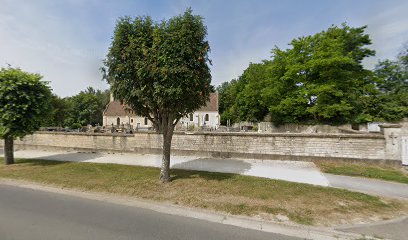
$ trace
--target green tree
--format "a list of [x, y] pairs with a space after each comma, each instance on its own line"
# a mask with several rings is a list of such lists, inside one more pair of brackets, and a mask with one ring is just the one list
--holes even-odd
[[375, 91], [375, 85], [372, 72], [364, 68], [361, 62], [364, 58], [375, 55], [374, 51], [365, 47], [372, 43], [368, 35], [364, 33], [366, 27], [353, 28], [344, 24], [340, 27], [335, 26], [315, 35], [294, 39], [291, 43], [292, 48], [285, 50], [277, 48], [272, 50], [273, 57], [270, 66], [271, 74], [262, 93], [263, 103], [268, 106], [273, 121], [277, 123], [295, 123], [299, 122], [314, 123], [326, 123], [335, 124], [349, 122], [361, 122], [368, 121], [373, 117], [363, 113], [364, 107], [364, 97], [371, 94], [371, 91]]
[[364, 33], [366, 27], [353, 28], [344, 24], [340, 27], [333, 26], [326, 30], [311, 36], [302, 37], [292, 40], [289, 49], [283, 50], [276, 47], [272, 50], [272, 60], [250, 65], [238, 79], [231, 81], [222, 88], [221, 101], [222, 108], [220, 107], [222, 119], [235, 119], [232, 121], [262, 121], [266, 115], [270, 114], [272, 121], [278, 124], [285, 123], [323, 123], [336, 124], [348, 122], [365, 122], [375, 119], [371, 112], [367, 110], [370, 106], [371, 96], [377, 94], [376, 83], [377, 78], [373, 76], [373, 72], [363, 68], [362, 62], [364, 58], [375, 55], [374, 51], [366, 47], [372, 43], [368, 35]]
[[76, 95], [68, 98], [62, 99], [65, 103], [65, 108], [67, 112], [66, 117], [64, 121], [64, 126], [68, 126], [72, 128], [78, 128], [78, 126], [84, 126], [89, 124], [94, 125], [102, 125], [103, 123], [102, 115], [105, 108], [109, 101], [110, 94], [108, 90], [97, 90], [89, 86], [86, 90], [82, 91]]
[[85, 91], [81, 91], [82, 93], [86, 93], [91, 94], [96, 96], [99, 102], [99, 104], [103, 107], [101, 108], [105, 108], [108, 103], [109, 103], [110, 97], [110, 92], [107, 88], [107, 90], [103, 90], [97, 89], [97, 90], [92, 87], [88, 87]]
[[400, 52], [398, 56], [398, 60], [404, 67], [407, 73], [408, 71], [408, 41], [404, 46], [402, 51]]
[[103, 108], [101, 104], [96, 95], [91, 93], [81, 92], [80, 93], [68, 99], [70, 105], [69, 120], [68, 124], [71, 126], [74, 124], [79, 124], [83, 126], [90, 124], [93, 125], [102, 124], [102, 114]]
[[265, 62], [257, 64], [251, 63], [249, 66], [239, 78], [230, 82], [226, 82], [219, 86], [218, 89], [220, 96], [220, 104], [219, 108], [221, 116], [222, 124], [225, 124], [229, 119], [232, 123], [242, 121], [262, 121], [265, 116], [268, 112], [268, 108], [262, 103], [261, 92], [265, 86], [268, 68], [267, 66], [268, 61], [263, 61]]
[[221, 84], [221, 85], [217, 87], [217, 90], [219, 94], [219, 110], [220, 114], [221, 124], [226, 125], [228, 120], [232, 123], [236, 122], [238, 118], [238, 114], [236, 114], [235, 107], [233, 106], [236, 106], [235, 101], [237, 94], [235, 90], [237, 84], [237, 80], [234, 79], [229, 82], [225, 82]]
[[65, 98], [61, 98], [58, 96], [54, 94], [52, 94], [50, 98], [50, 106], [49, 113], [50, 111], [49, 117], [45, 119], [43, 124], [41, 125], [44, 126], [64, 127], [64, 123], [67, 118], [68, 118], [70, 109], [67, 101]]
[[51, 95], [51, 92], [46, 82], [40, 81], [42, 77], [38, 74], [33, 74], [25, 72], [17, 68], [12, 68], [2, 68], [0, 71], [0, 138], [4, 139], [5, 143], [5, 164], [14, 164], [13, 144], [15, 137], [25, 137], [23, 136], [30, 134], [39, 129], [40, 125], [49, 114], [49, 99]]
[[174, 128], [180, 118], [195, 111], [205, 104], [209, 97], [211, 77], [208, 65], [210, 61], [208, 57], [209, 45], [206, 39], [207, 31], [201, 16], [193, 15], [190, 8], [184, 14], [156, 23], [149, 17], [137, 17], [133, 20], [129, 17], [120, 18], [117, 23], [114, 32], [113, 40], [105, 62], [106, 67], [105, 76], [116, 99], [121, 99], [137, 114], [148, 118], [153, 124], [156, 130], [163, 135], [163, 154], [160, 178], [162, 182], [170, 182], [170, 173], [169, 173], [171, 144]]
[[381, 61], [376, 65], [375, 70], [377, 81], [378, 94], [371, 96], [371, 102], [372, 104], [369, 109], [371, 115], [375, 115], [378, 120], [387, 121], [398, 121], [405, 117], [408, 117], [408, 60], [407, 62], [408, 54], [408, 46], [406, 46], [404, 50], [400, 53], [395, 61], [387, 60]]
[[262, 121], [268, 112], [268, 108], [267, 107], [262, 100], [261, 95], [262, 91], [266, 86], [266, 81], [268, 77], [268, 61], [263, 61], [265, 62], [257, 64], [251, 63], [249, 66], [240, 77], [240, 81], [246, 84], [238, 94], [236, 98], [236, 106], [239, 116], [239, 120], [249, 121], [253, 122]]

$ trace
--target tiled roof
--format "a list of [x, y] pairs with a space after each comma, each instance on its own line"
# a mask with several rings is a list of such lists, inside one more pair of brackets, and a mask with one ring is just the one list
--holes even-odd
[[205, 106], [201, 107], [198, 111], [217, 111], [218, 113], [218, 93], [216, 92], [214, 93], [210, 93], [210, 100], [208, 101], [207, 102]]
[[103, 114], [105, 116], [135, 116], [135, 115], [132, 111], [128, 110], [125, 109], [127, 109], [126, 105], [121, 104], [120, 101], [111, 101], [113, 102], [109, 102]]
[[[111, 101], [107, 106], [103, 114], [105, 116], [134, 116], [136, 115], [132, 112], [134, 111], [124, 110], [128, 107], [127, 106], [120, 103], [120, 101]], [[210, 93], [210, 99], [211, 100], [207, 101], [206, 106], [201, 107], [198, 111], [217, 111], [218, 113], [218, 93]]]

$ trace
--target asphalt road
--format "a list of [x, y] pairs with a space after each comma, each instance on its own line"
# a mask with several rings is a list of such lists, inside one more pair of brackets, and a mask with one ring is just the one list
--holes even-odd
[[156, 239], [171, 240], [218, 239], [216, 240], [231, 239], [238, 240], [243, 239], [294, 240], [300, 238], [289, 237], [277, 234], [273, 234], [189, 218], [160, 213], [150, 210], [85, 199], [77, 197], [5, 185], [0, 185], [0, 239], [5, 240], [11, 239], [15, 240], [24, 239], [38, 240], [56, 239], [60, 240], [69, 239], [96, 239], [100, 240], [109, 239], [130, 239], [151, 240]]
[[393, 220], [388, 223], [375, 224], [371, 224], [339, 229], [339, 230], [348, 232], [352, 232], [362, 234], [366, 234], [370, 236], [375, 236], [379, 238], [398, 240], [407, 240], [408, 236], [408, 229], [407, 231], [408, 223], [408, 218], [403, 218], [405, 219]]

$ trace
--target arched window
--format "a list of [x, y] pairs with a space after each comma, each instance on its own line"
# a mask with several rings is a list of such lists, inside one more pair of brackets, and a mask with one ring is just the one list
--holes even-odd
[[148, 118], [145, 118], [144, 121], [144, 125], [148, 125]]
[[118, 116], [116, 123], [117, 121], [117, 125], [120, 125], [120, 118]]
[[190, 117], [190, 121], [193, 121], [193, 114], [191, 112]]
[[209, 114], [206, 114], [205, 117], [205, 121], [209, 121]]

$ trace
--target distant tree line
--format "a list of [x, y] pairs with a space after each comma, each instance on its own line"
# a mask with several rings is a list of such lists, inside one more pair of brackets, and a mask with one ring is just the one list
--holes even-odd
[[90, 124], [94, 126], [103, 124], [102, 115], [105, 108], [109, 101], [110, 95], [109, 90], [96, 90], [89, 86], [87, 89], [71, 97], [62, 98], [54, 94], [51, 96], [50, 101], [49, 117], [43, 122], [42, 126], [47, 127], [61, 127], [78, 128]]
[[323, 124], [360, 123], [375, 121], [397, 121], [408, 116], [408, 49], [407, 45], [394, 61], [390, 60], [379, 61], [374, 70], [365, 69], [362, 62], [367, 57], [375, 56], [375, 52], [367, 47], [371, 42], [369, 35], [365, 34], [365, 26], [356, 28], [343, 24], [339, 27], [334, 26], [312, 36], [300, 37], [291, 41], [289, 49], [283, 50], [277, 47], [271, 50], [272, 58], [259, 63], [251, 63], [239, 78], [222, 84], [217, 89], [220, 95], [220, 109], [222, 125], [228, 120], [232, 122], [247, 121], [263, 121], [267, 116], [276, 124], [290, 123]]

